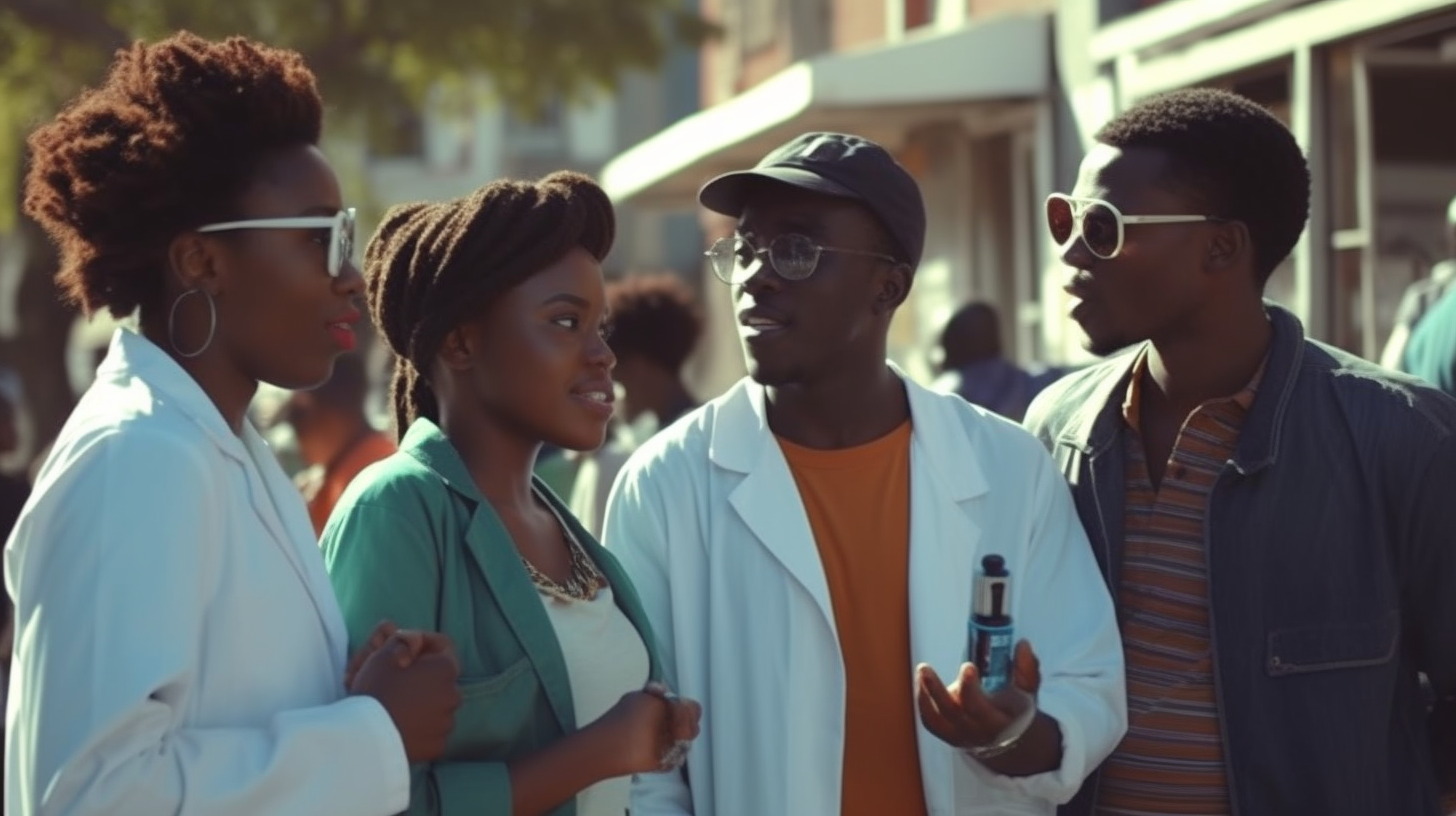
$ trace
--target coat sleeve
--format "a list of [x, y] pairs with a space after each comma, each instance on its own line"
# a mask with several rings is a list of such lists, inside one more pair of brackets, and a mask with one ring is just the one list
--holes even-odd
[[17, 599], [18, 638], [6, 733], [6, 812], [39, 815], [89, 816], [169, 813], [220, 816], [351, 814], [386, 816], [407, 806], [407, 766], [401, 741], [387, 713], [372, 699], [356, 697], [317, 707], [279, 711], [254, 724], [224, 726], [184, 726], [204, 686], [219, 679], [206, 676], [202, 651], [227, 647], [204, 642], [212, 592], [222, 578], [215, 540], [229, 513], [214, 486], [218, 476], [189, 440], [155, 430], [130, 428], [95, 439], [65, 467], [52, 471], [6, 547], [7, 579]]
[[[620, 562], [632, 581], [657, 640], [663, 671], [669, 685], [677, 689], [676, 646], [668, 563], [667, 501], [661, 490], [663, 483], [660, 473], [655, 477], [634, 456], [620, 472], [608, 500], [602, 542]], [[693, 806], [686, 775], [692, 768], [691, 752], [685, 770], [639, 775], [633, 781], [630, 812], [635, 816], [692, 816]]]
[[1456, 794], [1456, 592], [1451, 588], [1456, 587], [1456, 502], [1452, 501], [1451, 486], [1456, 484], [1456, 431], [1447, 430], [1443, 438], [1429, 448], [1424, 473], [1412, 472], [1413, 479], [1404, 492], [1410, 502], [1401, 517], [1407, 522], [1403, 560], [1403, 617], [1410, 623], [1417, 668], [1426, 675], [1435, 698], [1431, 726], [1435, 763], [1446, 795]]
[[[431, 534], [424, 505], [386, 504], [373, 499], [362, 499], [352, 489], [332, 514], [322, 539], [325, 561], [348, 628], [351, 652], [364, 642], [380, 621], [389, 620], [405, 629], [438, 630], [437, 613], [441, 568], [436, 535]], [[443, 761], [415, 764], [411, 770], [411, 793], [408, 813], [412, 816], [508, 816], [512, 811], [512, 793], [507, 763], [496, 761]]]
[[[1063, 804], [1075, 797], [1085, 779], [1114, 749], [1125, 733], [1127, 720], [1123, 651], [1113, 604], [1071, 500], [1069, 489], [1045, 452], [1028, 449], [1037, 459], [1030, 540], [1027, 544], [1028, 556], [1015, 592], [1019, 597], [1016, 636], [1028, 640], [1040, 659], [1043, 682], [1037, 699], [1040, 709], [1058, 722], [1062, 735], [1063, 756], [1059, 769], [1022, 779], [992, 775], [993, 783], [1024, 795]], [[963, 762], [977, 762], [964, 753]]]

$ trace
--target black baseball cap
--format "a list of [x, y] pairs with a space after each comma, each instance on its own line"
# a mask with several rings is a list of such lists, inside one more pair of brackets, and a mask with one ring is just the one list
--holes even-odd
[[811, 132], [799, 136], [765, 156], [753, 169], [726, 173], [709, 181], [699, 192], [699, 203], [712, 211], [735, 217], [741, 215], [748, 190], [756, 180], [768, 179], [822, 194], [856, 199], [869, 208], [878, 218], [901, 250], [901, 259], [918, 268], [923, 251], [926, 226], [925, 206], [917, 182], [883, 147], [867, 139], [853, 135], [827, 132]]

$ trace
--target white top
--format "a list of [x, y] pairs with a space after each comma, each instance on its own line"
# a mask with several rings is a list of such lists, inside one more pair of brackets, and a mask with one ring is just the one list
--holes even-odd
[[235, 435], [199, 385], [163, 351], [139, 335], [120, 329], [97, 376], [63, 428], [5, 550], [5, 579], [16, 606], [15, 652], [8, 693], [4, 790], [6, 814], [87, 816], [176, 813], [215, 816], [388, 816], [408, 807], [410, 778], [403, 746], [387, 712], [371, 697], [346, 697], [343, 682], [347, 633], [301, 498], [251, 424]]
[[[570, 680], [576, 721], [579, 728], [596, 721], [628, 693], [641, 690], [647, 682], [650, 670], [648, 653], [640, 634], [617, 605], [610, 588], [603, 588], [592, 601], [565, 601], [540, 593], [559, 642]], [[623, 816], [628, 807], [631, 777], [618, 777], [598, 783], [578, 794], [575, 805], [578, 816]]]
[[[846, 696], [842, 657], [829, 589], [809, 521], [785, 458], [768, 424], [764, 387], [747, 380], [646, 442], [620, 472], [606, 513], [604, 543], [628, 572], [656, 638], [664, 673], [678, 693], [703, 704], [701, 731], [687, 758], [688, 787], [682, 774], [642, 774], [635, 780], [631, 816], [721, 816], [840, 813]], [[937, 395], [906, 379], [912, 421], [908, 576], [910, 656], [903, 668], [908, 678], [922, 660], [947, 679], [955, 677], [963, 658], [975, 567], [988, 552], [1003, 555], [1016, 585], [1011, 608], [1017, 636], [1031, 641], [1041, 661], [1040, 709], [1059, 722], [1063, 739], [1062, 763], [1055, 771], [1022, 778], [1003, 777], [918, 727], [918, 747], [927, 812], [935, 816], [1052, 816], [1123, 737], [1126, 719], [1122, 650], [1112, 603], [1073, 505], [1066, 481], [1041, 443], [1025, 430], [951, 395]]]

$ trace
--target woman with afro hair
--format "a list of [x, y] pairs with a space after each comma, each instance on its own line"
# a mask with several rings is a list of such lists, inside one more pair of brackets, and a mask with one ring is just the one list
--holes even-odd
[[313, 77], [296, 54], [237, 38], [215, 43], [186, 33], [119, 51], [107, 78], [33, 133], [24, 206], [60, 247], [59, 289], [86, 311], [136, 318], [137, 330], [118, 330], [104, 362], [55, 443], [5, 552], [5, 577], [16, 608], [15, 656], [7, 710], [5, 812], [72, 816], [183, 813], [211, 816], [386, 816], [408, 807], [409, 763], [438, 756], [459, 701], [450, 644], [438, 636], [379, 627], [368, 651], [346, 666], [347, 634], [302, 501], [245, 414], [260, 381], [298, 389], [325, 381], [337, 356], [353, 348], [362, 278], [352, 259], [353, 213], [344, 208], [335, 174], [317, 148], [323, 112]]

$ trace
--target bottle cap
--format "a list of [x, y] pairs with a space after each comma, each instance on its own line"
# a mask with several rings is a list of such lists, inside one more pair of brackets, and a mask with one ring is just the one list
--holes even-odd
[[1000, 618], [1009, 617], [1010, 597], [1009, 572], [1005, 566], [1005, 560], [1001, 555], [986, 555], [982, 560], [982, 568], [977, 576], [973, 595], [974, 614], [988, 618]]

